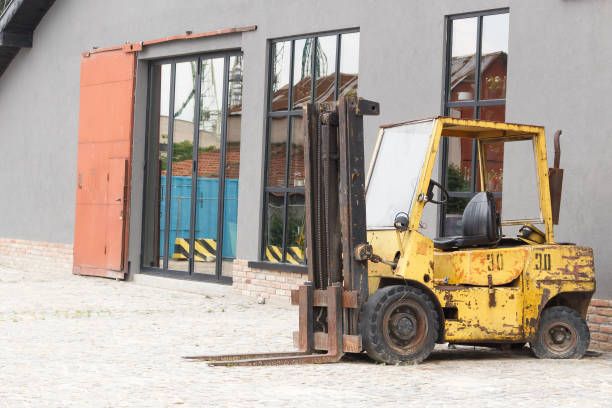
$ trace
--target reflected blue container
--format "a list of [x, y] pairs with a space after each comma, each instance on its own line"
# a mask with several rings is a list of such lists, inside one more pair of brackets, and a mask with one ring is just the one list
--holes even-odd
[[[215, 178], [198, 177], [196, 184], [196, 210], [195, 239], [212, 239], [217, 241], [217, 230], [219, 187], [219, 179]], [[192, 185], [192, 177], [180, 176], [173, 176], [171, 189], [169, 238], [167, 246], [170, 258], [174, 252], [175, 238], [189, 238]], [[223, 234], [223, 258], [235, 258], [237, 227], [238, 188], [238, 179], [229, 179], [225, 180]], [[165, 233], [166, 176], [161, 176], [160, 191], [160, 236], [163, 237]], [[164, 243], [160, 241], [160, 255], [164, 256]]]

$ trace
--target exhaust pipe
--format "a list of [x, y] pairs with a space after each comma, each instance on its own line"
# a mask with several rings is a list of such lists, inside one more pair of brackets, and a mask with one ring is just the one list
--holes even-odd
[[560, 166], [560, 159], [561, 153], [560, 142], [561, 130], [557, 130], [554, 135], [554, 167], [549, 169], [549, 181], [553, 224], [558, 226], [562, 192], [563, 176], [564, 170]]

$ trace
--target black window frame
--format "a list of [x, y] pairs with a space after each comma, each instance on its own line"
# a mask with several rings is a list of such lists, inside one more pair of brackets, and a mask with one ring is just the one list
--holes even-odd
[[[184, 62], [195, 61], [197, 66], [197, 75], [195, 79], [194, 120], [194, 133], [192, 157], [192, 194], [195, 194], [197, 178], [196, 174], [199, 161], [197, 149], [199, 137], [201, 90], [201, 71], [202, 61], [206, 59], [223, 58], [224, 62], [222, 115], [224, 119], [222, 124], [219, 169], [219, 184], [217, 210], [217, 252], [223, 254], [223, 227], [225, 186], [226, 182], [225, 176], [227, 131], [229, 87], [229, 77], [231, 68], [229, 63], [232, 57], [240, 57], [244, 60], [244, 55], [242, 49], [229, 49], [225, 51], [216, 51], [190, 54], [182, 56], [170, 56], [148, 60], [147, 75], [147, 102], [145, 133], [145, 161], [143, 169], [141, 237], [145, 235], [145, 214], [147, 210], [146, 193], [149, 168], [147, 160], [152, 144], [159, 143], [158, 139], [152, 139], [151, 126], [153, 107], [152, 95], [155, 84], [152, 79], [155, 67], [167, 64], [171, 66], [170, 83], [169, 109], [168, 113], [167, 170], [168, 174], [172, 174], [172, 162], [174, 130], [174, 120], [169, 120], [173, 115], [175, 94], [176, 70], [176, 65]], [[141, 238], [139, 263], [140, 267], [140, 273], [183, 280], [204, 281], [232, 285], [233, 278], [223, 275], [221, 265], [223, 261], [223, 257], [219, 255], [215, 261], [215, 274], [205, 274], [196, 272], [194, 264], [194, 246], [191, 246], [188, 270], [182, 271], [170, 268], [169, 262], [170, 256], [166, 239], [169, 235], [170, 225], [170, 205], [165, 205], [164, 236], [159, 238], [166, 248], [159, 267], [144, 265], [145, 240]], [[193, 196], [190, 211], [190, 236], [192, 236], [195, 225], [196, 204]], [[171, 196], [172, 180], [169, 176], [164, 187], [166, 198]]]
[[[282, 259], [278, 262], [287, 266], [294, 266], [287, 262], [287, 226], [289, 207], [289, 194], [305, 194], [305, 187], [289, 187], [288, 182], [291, 163], [291, 145], [293, 133], [291, 118], [302, 117], [303, 110], [293, 107], [294, 70], [295, 54], [295, 42], [300, 40], [313, 39], [317, 42], [319, 37], [336, 36], [336, 50], [334, 94], [337, 101], [339, 94], [341, 52], [341, 36], [347, 34], [360, 33], [359, 27], [274, 38], [268, 40], [267, 74], [266, 89], [265, 120], [266, 120], [264, 138], [265, 148], [264, 155], [262, 189], [262, 207], [260, 225], [261, 225], [259, 259], [263, 263], [268, 263], [266, 256], [267, 241], [266, 243], [268, 193], [284, 194], [283, 213]], [[268, 164], [270, 145], [271, 118], [287, 118], [287, 132], [284, 185], [283, 187], [273, 186], [268, 186]], [[288, 41], [291, 43], [290, 53], [289, 76], [288, 80], [287, 109], [274, 111], [272, 105], [273, 101], [272, 88], [274, 69], [274, 44]], [[316, 98], [316, 80], [314, 76], [317, 58], [315, 54], [311, 61], [311, 72], [314, 74], [311, 82], [310, 102], [314, 102]], [[315, 53], [318, 47], [314, 44]], [[303, 266], [307, 263], [305, 258]]]
[[[489, 10], [456, 14], [446, 16], [445, 23], [444, 66], [443, 74], [444, 82], [444, 87], [442, 101], [442, 115], [448, 116], [451, 108], [470, 107], [474, 109], [473, 119], [479, 119], [481, 107], [506, 106], [507, 97], [500, 99], [482, 99], [480, 94], [481, 86], [482, 38], [482, 32], [483, 18], [486, 16], [506, 14], [510, 13], [510, 8], [498, 8]], [[451, 74], [453, 21], [469, 18], [477, 18], [477, 23], [475, 81], [474, 99], [467, 101], [450, 101], [451, 93], [450, 85]], [[441, 184], [447, 187], [448, 149], [448, 141], [445, 137], [441, 139], [439, 175]], [[471, 199], [477, 192], [477, 177], [471, 177], [469, 191], [448, 191], [449, 198], [462, 198]], [[438, 236], [445, 236], [446, 205], [438, 207]], [[472, 176], [478, 174], [478, 152], [475, 140], [472, 144], [471, 171]], [[494, 198], [502, 198], [502, 192], [493, 192]]]

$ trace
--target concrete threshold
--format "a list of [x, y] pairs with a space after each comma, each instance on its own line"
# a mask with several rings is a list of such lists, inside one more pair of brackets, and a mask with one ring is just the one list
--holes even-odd
[[231, 285], [225, 285], [216, 283], [190, 280], [178, 279], [167, 277], [163, 277], [144, 274], [134, 274], [130, 282], [138, 285], [163, 289], [190, 293], [203, 295], [224, 296], [232, 293], [232, 289]]

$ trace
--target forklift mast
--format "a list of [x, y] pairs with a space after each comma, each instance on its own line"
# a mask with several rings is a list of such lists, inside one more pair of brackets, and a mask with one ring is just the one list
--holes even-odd
[[[366, 225], [363, 115], [378, 115], [380, 106], [376, 103], [349, 96], [341, 99], [339, 103], [307, 104], [305, 111], [305, 168], [306, 184], [305, 188], [308, 277], [315, 290], [324, 290], [333, 285], [340, 285], [349, 297], [354, 297], [359, 305], [367, 296], [367, 262], [354, 256], [355, 250], [366, 243]], [[357, 334], [356, 314], [349, 311], [348, 330], [350, 334]]]
[[360, 353], [363, 349], [358, 324], [359, 310], [368, 297], [368, 283], [367, 264], [370, 248], [367, 242], [365, 195], [365, 178], [363, 115], [379, 115], [379, 104], [352, 96], [343, 96], [339, 102], [307, 104], [303, 112], [305, 121], [304, 132], [306, 250], [308, 281], [291, 293], [291, 303], [299, 306], [299, 330], [292, 335], [298, 352], [267, 353], [187, 357], [191, 359], [206, 361], [211, 365], [271, 365], [321, 363], [340, 361], [345, 352]]

